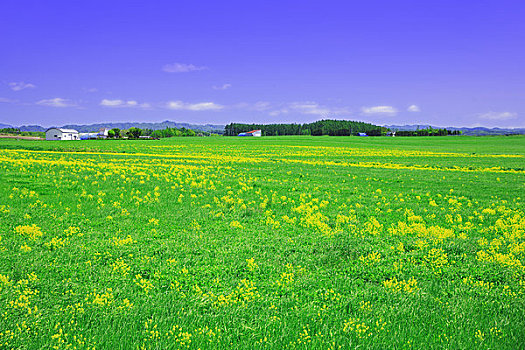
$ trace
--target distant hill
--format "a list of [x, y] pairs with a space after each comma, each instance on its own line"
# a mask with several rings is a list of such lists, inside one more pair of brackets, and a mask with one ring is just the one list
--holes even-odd
[[25, 125], [18, 127], [20, 130], [21, 131], [41, 132], [45, 132], [47, 129], [38, 125]]
[[[472, 136], [481, 136], [498, 135], [521, 134], [525, 134], [525, 128], [496, 128], [476, 127], [472, 128], [462, 127], [446, 127], [446, 129], [452, 131], [457, 130], [461, 131], [463, 135]], [[431, 127], [437, 129], [443, 127], [439, 127], [427, 125], [386, 125], [384, 126], [392, 130], [400, 130], [413, 131], [419, 129], [423, 129]]]
[[[121, 123], [101, 123], [80, 125], [78, 124], [70, 124], [57, 126], [61, 128], [74, 129], [80, 132], [88, 132], [97, 131], [102, 128], [111, 128], [128, 129], [132, 127], [137, 127], [143, 129], [151, 129], [153, 130], [164, 129], [168, 127], [175, 128], [181, 128], [183, 127], [187, 129], [197, 130], [211, 132], [209, 131], [223, 132], [225, 126], [223, 125], [208, 124], [202, 125], [185, 123], [181, 123], [170, 121], [163, 121], [165, 122], [153, 123], [127, 122]], [[48, 129], [37, 125], [23, 125], [18, 128], [22, 131], [45, 131]], [[0, 128], [14, 127], [10, 125], [0, 124]]]

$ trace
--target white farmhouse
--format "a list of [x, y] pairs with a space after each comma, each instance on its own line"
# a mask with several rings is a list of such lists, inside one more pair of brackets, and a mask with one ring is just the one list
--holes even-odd
[[51, 128], [46, 131], [46, 140], [80, 140], [79, 134], [77, 130], [70, 129], [56, 128]]
[[110, 129], [108, 128], [101, 128], [97, 134], [97, 138], [107, 138], [109, 134]]

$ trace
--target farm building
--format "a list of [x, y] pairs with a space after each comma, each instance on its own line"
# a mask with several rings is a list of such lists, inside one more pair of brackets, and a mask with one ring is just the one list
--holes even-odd
[[238, 134], [238, 136], [248, 136], [261, 137], [262, 135], [262, 131], [260, 130], [254, 130], [247, 132]]
[[108, 137], [108, 133], [110, 129], [106, 128], [100, 128], [98, 132], [82, 133], [79, 134], [80, 139], [83, 140], [100, 139], [104, 139]]
[[78, 140], [80, 139], [78, 131], [73, 129], [53, 128], [51, 128], [46, 131], [46, 140]]
[[97, 139], [98, 137], [98, 133], [80, 133], [79, 136], [81, 140]]
[[98, 134], [97, 133], [98, 137], [99, 138], [107, 138], [108, 136], [109, 130], [111, 129], [105, 128], [100, 128]]

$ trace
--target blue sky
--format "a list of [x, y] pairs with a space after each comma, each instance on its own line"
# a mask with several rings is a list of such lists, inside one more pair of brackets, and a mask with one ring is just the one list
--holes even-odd
[[79, 123], [170, 120], [189, 123], [270, 122], [308, 122], [324, 118], [361, 120], [382, 124], [431, 124], [441, 126], [476, 126], [525, 127], [525, 1], [403, 1], [115, 1], [45, 1], [3, 0], [0, 4], [0, 124], [39, 124], [45, 126]]

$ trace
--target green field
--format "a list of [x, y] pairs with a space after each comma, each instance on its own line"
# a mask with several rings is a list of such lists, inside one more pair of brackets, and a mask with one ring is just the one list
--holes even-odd
[[0, 349], [143, 349], [263, 349], [434, 348], [525, 349], [525, 137], [423, 137], [415, 138], [283, 137], [244, 138], [211, 137], [136, 141], [46, 141], [0, 140]]

